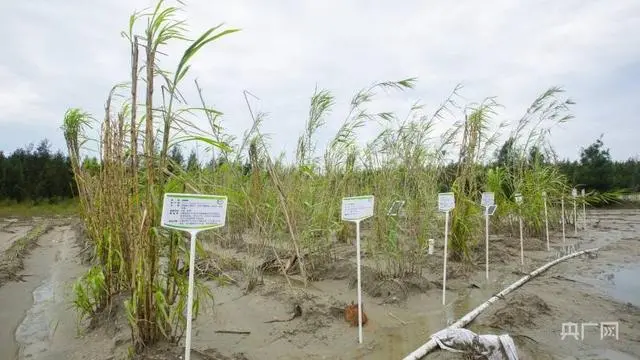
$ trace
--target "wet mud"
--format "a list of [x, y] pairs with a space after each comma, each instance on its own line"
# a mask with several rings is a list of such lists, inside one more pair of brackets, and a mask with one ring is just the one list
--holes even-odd
[[[552, 251], [547, 251], [545, 240], [525, 238], [525, 266], [520, 266], [519, 239], [491, 237], [489, 280], [485, 278], [484, 255], [469, 269], [452, 262], [447, 283], [446, 304], [442, 305], [442, 248], [438, 246], [419, 277], [399, 279], [381, 279], [370, 261], [363, 261], [363, 302], [368, 321], [364, 328], [364, 343], [358, 344], [358, 329], [344, 319], [344, 308], [356, 300], [353, 248], [347, 245], [341, 251], [344, 256], [316, 274], [316, 280], [305, 286], [292, 274], [290, 284], [279, 274], [263, 274], [247, 292], [248, 273], [243, 265], [250, 259], [257, 264], [264, 259], [249, 250], [250, 246], [232, 249], [208, 242], [204, 247], [219, 259], [222, 253], [227, 262], [218, 261], [226, 275], [236, 280], [236, 284], [224, 284], [216, 280], [206, 280], [214, 295], [214, 304], [201, 304], [201, 313], [193, 323], [193, 359], [400, 359], [427, 341], [430, 335], [458, 319], [530, 271], [556, 258], [562, 246], [561, 234], [553, 233], [551, 239]], [[600, 247], [597, 257], [581, 256], [555, 266], [488, 308], [468, 328], [480, 334], [509, 334], [514, 338], [521, 359], [604, 359], [623, 360], [640, 358], [640, 236], [640, 211], [630, 210], [589, 211], [587, 229], [579, 229], [577, 238], [569, 227], [567, 240], [582, 249]], [[117, 359], [126, 355], [129, 340], [126, 324], [105, 323], [90, 329], [82, 324], [78, 327], [75, 313], [70, 305], [72, 298], [71, 284], [87, 269], [80, 262], [77, 234], [69, 224], [59, 224], [38, 239], [38, 245], [24, 260], [24, 281], [6, 283], [0, 290], [0, 359]], [[148, 359], [179, 359], [182, 353], [181, 347], [163, 344], [149, 351]], [[465, 355], [436, 351], [425, 359], [465, 359]], [[618, 325], [618, 339], [601, 335], [602, 323]], [[566, 324], [575, 324], [583, 333], [566, 335]], [[297, 305], [302, 313], [288, 321], [272, 321], [289, 318]], [[12, 241], [3, 232], [8, 227], [4, 222], [0, 234], [2, 242]]]

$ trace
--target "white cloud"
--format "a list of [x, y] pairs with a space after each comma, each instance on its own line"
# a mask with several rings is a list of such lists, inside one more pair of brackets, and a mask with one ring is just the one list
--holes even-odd
[[26, 108], [33, 112], [34, 107], [38, 107], [38, 104], [41, 99], [32, 83], [29, 82], [28, 79], [22, 78], [12, 73], [6, 69], [0, 67], [0, 99], [0, 123], [4, 117], [20, 117], [25, 114]]
[[[462, 94], [472, 102], [494, 95], [505, 108], [498, 119], [515, 121], [540, 92], [553, 85], [564, 85], [568, 96], [579, 101], [574, 109], [577, 119], [554, 134], [554, 143], [562, 156], [576, 157], [579, 147], [589, 144], [601, 133], [617, 159], [638, 154], [629, 130], [640, 130], [638, 121], [640, 86], [640, 3], [630, 0], [610, 2], [582, 0], [518, 2], [507, 0], [444, 2], [403, 1], [395, 4], [379, 1], [343, 1], [303, 2], [298, 1], [242, 2], [228, 0], [219, 2], [189, 1], [184, 14], [194, 34], [223, 22], [242, 31], [224, 38], [204, 50], [194, 61], [190, 80], [197, 77], [209, 102], [225, 113], [224, 126], [239, 136], [250, 124], [241, 91], [248, 89], [261, 98], [260, 108], [270, 113], [264, 130], [271, 133], [274, 151], [293, 150], [306, 116], [310, 94], [316, 85], [332, 90], [339, 100], [327, 127], [320, 132], [320, 144], [326, 142], [344, 118], [348, 101], [355, 91], [376, 81], [418, 76], [420, 82], [414, 91], [392, 96], [380, 103], [402, 113], [417, 99], [422, 99], [432, 111], [459, 81], [465, 85]], [[42, 0], [4, 4], [5, 12], [13, 14], [0, 28], [10, 38], [0, 61], [0, 121], [4, 129], [0, 136], [0, 149], [8, 150], [34, 140], [32, 134], [12, 132], [7, 124], [28, 121], [53, 129], [58, 126], [65, 109], [70, 106], [83, 107], [100, 118], [104, 101], [110, 86], [129, 77], [129, 48], [118, 32], [126, 28], [130, 12], [149, 6], [151, 2], [121, 0], [98, 3], [53, 3]], [[161, 61], [171, 71], [185, 44], [179, 44], [166, 49], [172, 56]], [[51, 135], [54, 145], [63, 148], [61, 135]], [[196, 102], [191, 83], [186, 92]], [[375, 130], [365, 129], [365, 138]]]

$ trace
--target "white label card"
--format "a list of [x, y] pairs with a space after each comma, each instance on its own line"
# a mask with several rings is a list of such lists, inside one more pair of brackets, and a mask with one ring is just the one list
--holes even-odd
[[446, 193], [439, 193], [438, 196], [438, 207], [439, 211], [443, 212], [447, 212], [453, 210], [455, 207], [455, 197], [453, 192], [448, 192]]
[[581, 189], [581, 196], [584, 197], [585, 195], [585, 189]]
[[483, 192], [482, 195], [481, 201], [481, 205], [484, 207], [488, 207], [495, 204], [495, 196], [493, 192]]
[[521, 204], [523, 200], [522, 194], [520, 193], [516, 193], [515, 195], [514, 193], [516, 203], [519, 204]]
[[342, 221], [359, 221], [373, 216], [374, 210], [374, 195], [368, 195], [366, 196], [347, 197], [342, 199]]
[[575, 197], [573, 198], [577, 197], [577, 190], [578, 189], [574, 188], [572, 190], [572, 197]]
[[226, 196], [174, 193], [164, 193], [163, 209], [161, 221], [161, 226], [185, 231], [196, 230], [200, 231], [224, 226], [226, 218], [227, 200]]

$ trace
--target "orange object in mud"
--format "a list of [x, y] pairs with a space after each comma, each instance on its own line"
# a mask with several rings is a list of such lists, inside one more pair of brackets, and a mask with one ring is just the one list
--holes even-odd
[[[346, 306], [344, 313], [345, 321], [347, 321], [352, 326], [358, 326], [358, 305], [353, 302], [351, 304]], [[368, 320], [363, 308], [362, 313], [362, 321], [363, 327], [367, 322]]]

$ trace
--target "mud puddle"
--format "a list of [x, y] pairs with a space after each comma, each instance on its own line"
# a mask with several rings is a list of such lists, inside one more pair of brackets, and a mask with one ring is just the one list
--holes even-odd
[[622, 265], [612, 272], [607, 271], [592, 277], [577, 275], [570, 277], [572, 279], [592, 286], [601, 293], [623, 303], [630, 303], [636, 306], [640, 306], [640, 280], [640, 265], [632, 266], [626, 266]]

